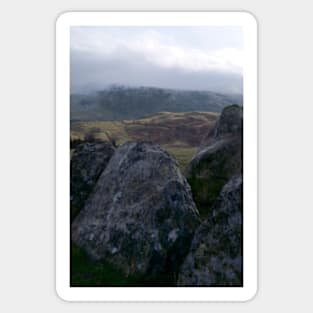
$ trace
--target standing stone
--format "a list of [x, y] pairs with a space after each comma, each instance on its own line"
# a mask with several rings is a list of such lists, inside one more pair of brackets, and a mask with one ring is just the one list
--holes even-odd
[[114, 155], [100, 177], [94, 190], [86, 205], [77, 217], [72, 225], [72, 240], [79, 246], [84, 249], [93, 260], [102, 260], [113, 265], [127, 276], [135, 277], [149, 281], [160, 279], [172, 281], [176, 280], [179, 266], [188, 252], [195, 229], [199, 226], [200, 222], [198, 211], [193, 201], [190, 188], [186, 180], [180, 172], [176, 161], [158, 145], [144, 142], [128, 142], [117, 149]]

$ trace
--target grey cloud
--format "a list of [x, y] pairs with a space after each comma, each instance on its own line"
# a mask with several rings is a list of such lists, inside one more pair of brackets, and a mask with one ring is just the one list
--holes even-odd
[[[89, 89], [91, 90], [100, 89], [112, 84], [121, 84], [131, 86], [151, 86], [176, 89], [205, 90], [234, 93], [242, 93], [242, 74], [225, 70], [199, 70], [197, 71], [185, 69], [181, 67], [169, 67], [159, 66], [158, 64], [147, 59], [143, 52], [133, 50], [121, 46], [112, 53], [103, 53], [97, 50], [90, 50], [79, 49], [76, 44], [71, 50], [70, 75], [71, 73], [71, 93], [81, 92]], [[217, 44], [221, 45], [222, 40], [220, 37]], [[192, 44], [191, 38], [185, 44]], [[179, 41], [183, 40], [180, 33]], [[199, 32], [200, 35], [203, 37], [203, 33]]]
[[238, 74], [224, 72], [197, 72], [187, 71], [177, 68], [165, 69], [154, 65], [144, 60], [138, 56], [131, 55], [131, 62], [125, 59], [111, 58], [97, 58], [92, 55], [84, 55], [73, 52], [71, 55], [71, 92], [75, 93], [87, 88], [94, 89], [100, 89], [114, 83], [132, 86], [153, 86], [166, 88], [181, 89], [209, 90], [221, 92], [227, 92], [242, 93], [242, 77]]

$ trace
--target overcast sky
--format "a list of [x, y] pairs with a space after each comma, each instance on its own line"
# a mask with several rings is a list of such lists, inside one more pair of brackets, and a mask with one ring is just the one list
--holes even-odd
[[209, 90], [213, 91], [242, 93], [243, 34], [241, 29], [236, 27], [118, 27], [71, 27], [70, 53], [71, 61], [71, 93], [104, 88], [112, 84], [119, 84], [131, 86], [151, 86], [178, 89]]

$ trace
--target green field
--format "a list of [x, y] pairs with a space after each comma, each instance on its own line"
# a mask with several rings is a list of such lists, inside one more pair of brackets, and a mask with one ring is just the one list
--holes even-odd
[[71, 140], [79, 139], [82, 140], [95, 139], [115, 141], [118, 146], [128, 141], [150, 141], [159, 144], [173, 156], [177, 159], [180, 169], [184, 172], [186, 164], [189, 162], [196, 152], [200, 144], [202, 138], [205, 136], [215, 123], [219, 115], [218, 113], [204, 112], [195, 112], [179, 113], [161, 112], [138, 119], [133, 120], [111, 121], [76, 121], [71, 122]]

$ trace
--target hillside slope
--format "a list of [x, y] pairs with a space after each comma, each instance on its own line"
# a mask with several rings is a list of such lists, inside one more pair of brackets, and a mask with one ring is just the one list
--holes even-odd
[[174, 113], [162, 112], [139, 119], [116, 121], [71, 121], [71, 140], [91, 138], [102, 140], [114, 140], [118, 146], [128, 141], [149, 141], [159, 144], [178, 160], [180, 168], [184, 170], [185, 166], [196, 152], [198, 147], [203, 139], [203, 135], [208, 133], [215, 123], [219, 116], [219, 113], [204, 112]]
[[165, 111], [170, 112], [190, 112], [194, 111], [217, 112], [221, 112], [225, 106], [233, 104], [242, 104], [242, 96], [235, 94], [226, 94], [204, 91], [173, 90], [148, 87], [142, 87], [134, 88], [119, 86], [115, 86], [104, 90], [86, 95], [82, 94], [72, 94], [70, 99], [71, 111], [71, 120], [119, 120], [140, 118], [147, 115]]

